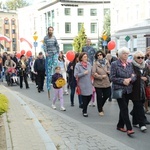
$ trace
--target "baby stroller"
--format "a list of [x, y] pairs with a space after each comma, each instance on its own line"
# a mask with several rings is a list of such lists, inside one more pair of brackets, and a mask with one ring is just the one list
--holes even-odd
[[6, 72], [6, 79], [8, 86], [11, 85], [12, 86], [14, 84], [18, 85], [19, 84], [18, 80], [17, 71], [15, 68], [8, 68]]

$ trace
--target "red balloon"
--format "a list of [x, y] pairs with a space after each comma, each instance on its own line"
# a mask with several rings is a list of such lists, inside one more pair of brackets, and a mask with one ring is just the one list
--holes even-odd
[[16, 56], [18, 59], [20, 58], [21, 54], [19, 53], [17, 53]]
[[66, 58], [70, 61], [73, 61], [75, 57], [75, 52], [70, 50], [70, 52], [69, 50], [66, 54]]
[[114, 41], [110, 41], [110, 43], [109, 41], [107, 46], [108, 50], [111, 50], [115, 48], [116, 44]]
[[30, 57], [31, 55], [32, 57], [32, 53], [29, 49], [26, 53], [26, 56]]
[[24, 55], [25, 54], [25, 50], [21, 50], [21, 55]]

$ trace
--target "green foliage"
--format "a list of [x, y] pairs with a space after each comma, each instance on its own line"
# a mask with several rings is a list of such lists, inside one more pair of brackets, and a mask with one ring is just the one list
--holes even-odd
[[107, 13], [105, 13], [104, 19], [103, 32], [104, 34], [105, 32], [105, 36], [106, 34], [109, 38], [110, 36], [110, 29], [111, 21], [110, 16], [110, 12], [109, 9]]
[[8, 100], [6, 96], [2, 94], [0, 94], [0, 115], [1, 115], [6, 112], [7, 112], [8, 108]]
[[7, 8], [10, 10], [17, 10], [18, 8], [22, 8], [29, 5], [29, 3], [28, 3], [24, 0], [7, 0], [6, 3]]
[[72, 44], [74, 48], [75, 51], [78, 52], [82, 52], [82, 47], [86, 45], [86, 41], [87, 37], [85, 33], [85, 29], [83, 24], [82, 23], [81, 29], [78, 34], [79, 35], [75, 37], [73, 41], [73, 44]]

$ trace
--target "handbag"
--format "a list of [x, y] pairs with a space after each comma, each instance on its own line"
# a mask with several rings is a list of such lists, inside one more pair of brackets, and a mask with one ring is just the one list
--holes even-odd
[[78, 78], [76, 78], [77, 84], [76, 89], [76, 93], [77, 95], [81, 95], [81, 91], [80, 87], [78, 83]]
[[146, 86], [145, 89], [145, 93], [147, 100], [150, 100], [150, 86]]
[[81, 95], [81, 90], [79, 86], [77, 84], [76, 91], [77, 95]]
[[113, 99], [117, 99], [122, 98], [123, 92], [123, 90], [122, 89], [118, 89], [116, 90], [112, 90], [112, 93], [111, 98]]
[[61, 88], [62, 87], [66, 84], [66, 80], [63, 78], [61, 77], [57, 79], [55, 83], [58, 88]]

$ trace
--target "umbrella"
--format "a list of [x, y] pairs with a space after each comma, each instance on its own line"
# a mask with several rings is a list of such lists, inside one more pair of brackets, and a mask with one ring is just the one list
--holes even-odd
[[20, 42], [26, 42], [30, 47], [32, 50], [32, 45], [29, 41], [24, 38], [20, 38]]
[[9, 37], [8, 39], [8, 37], [1, 34], [0, 35], [0, 41], [3, 40], [4, 40], [10, 43], [11, 41]]
[[4, 49], [4, 47], [0, 42], [0, 48]]

